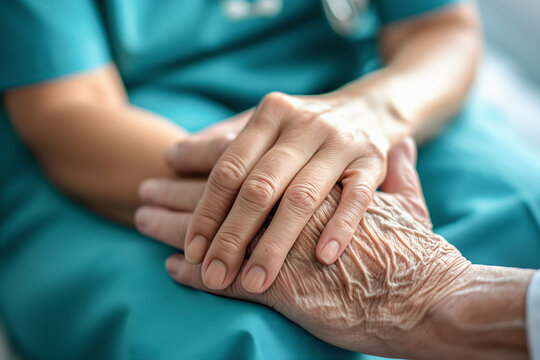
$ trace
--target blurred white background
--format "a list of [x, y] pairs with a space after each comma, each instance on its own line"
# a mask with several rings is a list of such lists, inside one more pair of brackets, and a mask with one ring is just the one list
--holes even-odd
[[477, 0], [481, 13], [484, 25], [486, 41], [485, 54], [476, 85], [476, 89], [481, 99], [495, 104], [505, 113], [507, 118], [513, 125], [519, 135], [540, 152], [540, 0], [521, 0], [517, 1], [499, 0]]
[[487, 38], [491, 45], [496, 47], [506, 53], [511, 54], [522, 68], [524, 72], [528, 73], [535, 82], [540, 83], [540, 1], [536, 0], [521, 0], [517, 1], [499, 0], [477, 0], [482, 14]]

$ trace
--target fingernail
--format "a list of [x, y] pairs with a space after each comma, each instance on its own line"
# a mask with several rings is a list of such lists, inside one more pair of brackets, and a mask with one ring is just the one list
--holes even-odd
[[142, 200], [152, 200], [157, 192], [159, 187], [159, 185], [157, 181], [152, 179], [147, 180], [143, 181], [139, 188], [139, 195]]
[[146, 228], [147, 228], [148, 224], [152, 222], [152, 217], [153, 219], [154, 214], [153, 210], [147, 207], [141, 207], [136, 210], [135, 217], [135, 222], [137, 229], [142, 230]]
[[204, 236], [200, 235], [196, 235], [185, 249], [185, 255], [186, 259], [189, 263], [196, 264], [200, 263], [203, 259], [207, 248], [208, 242]]
[[217, 259], [213, 259], [207, 269], [203, 276], [203, 279], [206, 286], [211, 289], [221, 289], [224, 282], [227, 270], [226, 266], [221, 260]]
[[331, 240], [323, 247], [319, 254], [320, 259], [326, 264], [332, 264], [335, 260], [335, 258], [338, 252], [340, 247], [338, 242], [335, 240]]
[[253, 266], [248, 272], [244, 278], [242, 282], [242, 287], [249, 292], [254, 293], [258, 293], [262, 291], [263, 285], [266, 279], [266, 272], [262, 267], [258, 266]]
[[171, 257], [170, 257], [166, 260], [165, 265], [166, 269], [171, 276], [175, 275], [179, 272], [180, 268], [181, 262], [177, 257], [173, 256]]

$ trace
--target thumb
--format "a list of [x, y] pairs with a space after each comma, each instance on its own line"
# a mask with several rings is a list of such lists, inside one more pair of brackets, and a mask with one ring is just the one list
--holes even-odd
[[167, 149], [165, 153], [165, 159], [168, 165], [176, 172], [186, 174], [209, 174], [213, 167], [229, 144], [234, 140], [235, 136], [233, 133], [227, 133], [212, 138], [200, 137], [196, 135], [189, 138]]
[[404, 140], [394, 146], [389, 152], [388, 157], [387, 176], [380, 188], [381, 191], [399, 195], [403, 200], [403, 205], [417, 221], [431, 228], [431, 223], [423, 195], [418, 175], [415, 168], [417, 155], [415, 141], [411, 138], [407, 136]]

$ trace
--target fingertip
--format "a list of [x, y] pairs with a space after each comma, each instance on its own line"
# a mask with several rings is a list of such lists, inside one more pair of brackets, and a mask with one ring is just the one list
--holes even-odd
[[143, 206], [138, 208], [135, 212], [134, 219], [135, 226], [140, 232], [144, 232], [148, 227], [151, 220], [152, 215], [151, 212], [151, 208], [146, 206]]
[[153, 200], [157, 192], [159, 187], [159, 182], [155, 179], [146, 179], [139, 185], [138, 192], [139, 197], [142, 201], [146, 201], [147, 202]]
[[342, 251], [341, 250], [340, 242], [334, 239], [332, 239], [325, 244], [317, 248], [317, 257], [320, 262], [326, 265], [330, 265], [334, 263], [340, 255]]
[[178, 254], [176, 255], [170, 256], [166, 261], [165, 263], [165, 267], [170, 276], [174, 278], [180, 273], [182, 264], [182, 255]]
[[265, 283], [267, 280], [267, 271], [263, 267], [258, 265], [255, 265], [244, 271], [241, 280], [241, 284], [244, 289], [248, 292], [252, 294], [258, 294], [264, 292], [266, 289]]
[[185, 257], [188, 262], [194, 265], [202, 262], [207, 251], [209, 246], [209, 242], [204, 236], [200, 235], [195, 235], [190, 242], [186, 240]]
[[202, 276], [204, 285], [208, 288], [214, 290], [221, 290], [227, 287], [229, 284], [226, 283], [227, 275], [227, 267], [225, 263], [219, 259], [215, 258], [209, 263], [204, 272]]

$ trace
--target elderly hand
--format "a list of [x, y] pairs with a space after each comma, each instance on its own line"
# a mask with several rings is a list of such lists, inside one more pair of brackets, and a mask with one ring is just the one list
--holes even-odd
[[[232, 283], [239, 273], [248, 245], [277, 202], [281, 199], [271, 223], [254, 249], [241, 275], [241, 282], [245, 289], [253, 293], [262, 293], [273, 283], [291, 247], [310, 218], [337, 181], [343, 185], [343, 192], [336, 209], [322, 231], [316, 253], [319, 260], [327, 265], [333, 263], [347, 246], [368, 206], [375, 190], [386, 176], [386, 152], [393, 140], [384, 131], [393, 116], [373, 99], [366, 98], [353, 101], [328, 95], [314, 96], [290, 96], [279, 93], [271, 93], [264, 98], [243, 130], [224, 152], [211, 172], [206, 189], [195, 211], [185, 239], [185, 254], [188, 261], [194, 264], [202, 262], [203, 279], [207, 287], [214, 289], [224, 289]], [[177, 156], [185, 158], [190, 154], [195, 154], [206, 147], [196, 143], [185, 143], [180, 150], [176, 149]]]
[[[430, 312], [445, 295], [460, 284], [455, 280], [472, 266], [456, 249], [440, 237], [431, 232], [426, 208], [423, 204], [421, 191], [416, 173], [410, 159], [414, 156], [414, 145], [409, 141], [399, 145], [389, 154], [389, 178], [394, 180], [383, 185], [383, 190], [390, 193], [376, 193], [372, 203], [355, 233], [351, 243], [340, 258], [332, 265], [322, 265], [314, 259], [316, 242], [338, 205], [341, 192], [341, 186], [335, 186], [309, 221], [292, 248], [274, 284], [263, 294], [255, 294], [245, 291], [239, 277], [226, 290], [212, 290], [205, 286], [201, 273], [201, 264], [193, 265], [187, 262], [183, 255], [175, 255], [167, 261], [167, 268], [171, 276], [178, 282], [221, 295], [259, 302], [272, 307], [316, 336], [334, 345], [353, 350], [385, 356], [398, 356], [404, 354], [399, 346], [423, 329], [424, 321]], [[256, 243], [268, 229], [269, 219], [257, 235], [249, 250], [256, 248]]]
[[[201, 275], [201, 266], [188, 264], [182, 255], [172, 256], [166, 264], [172, 277], [181, 283], [218, 294], [262, 303], [273, 307], [320, 338], [338, 346], [375, 355], [424, 359], [452, 359], [456, 358], [487, 359], [527, 358], [525, 323], [525, 296], [529, 281], [535, 271], [519, 269], [472, 265], [462, 257], [456, 249], [430, 231], [431, 226], [413, 165], [414, 147], [410, 142], [398, 145], [389, 155], [388, 176], [381, 188], [385, 193], [376, 193], [373, 203], [345, 253], [333, 266], [323, 266], [316, 262], [313, 255], [318, 237], [337, 205], [341, 190], [337, 185], [313, 216], [293, 247], [275, 283], [263, 294], [251, 294], [243, 289], [238, 279], [226, 290], [212, 290], [205, 287]], [[154, 201], [156, 207], [142, 207], [141, 212], [148, 210], [159, 212], [144, 225], [148, 235], [180, 248], [177, 238], [184, 235], [195, 203], [203, 192], [204, 180], [196, 187], [183, 180], [157, 185]], [[247, 250], [251, 251], [268, 225], [268, 220]]]

